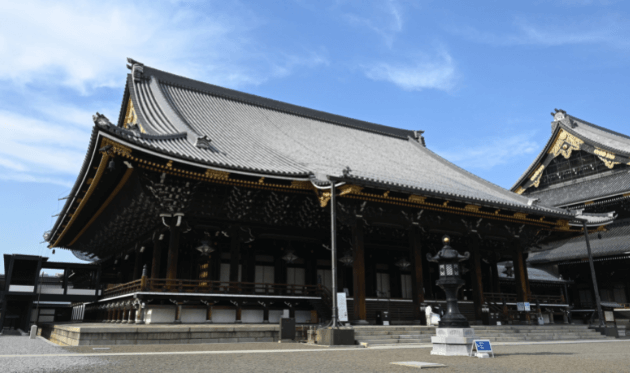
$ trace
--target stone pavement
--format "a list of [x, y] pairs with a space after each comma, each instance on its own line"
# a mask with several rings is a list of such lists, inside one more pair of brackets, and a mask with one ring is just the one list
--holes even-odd
[[[25, 338], [18, 349], [16, 341], [0, 337], [0, 365], [2, 372], [22, 372], [26, 371], [45, 372], [132, 372], [136, 373], [153, 372], [298, 372], [302, 373], [319, 372], [415, 372], [417, 368], [390, 364], [396, 362], [419, 361], [446, 364], [444, 368], [432, 368], [437, 372], [588, 372], [621, 372], [630, 371], [630, 341], [618, 340], [567, 342], [537, 342], [499, 343], [494, 344], [496, 359], [481, 359], [465, 357], [446, 357], [430, 355], [430, 345], [413, 345], [381, 346], [374, 348], [325, 348], [301, 344], [257, 343], [227, 344], [102, 346], [61, 347], [53, 346], [42, 340], [35, 340], [37, 349], [24, 345], [30, 341], [27, 337], [8, 337], [13, 338]], [[94, 348], [110, 348], [107, 350], [94, 350]], [[7, 349], [10, 344], [17, 347]]]

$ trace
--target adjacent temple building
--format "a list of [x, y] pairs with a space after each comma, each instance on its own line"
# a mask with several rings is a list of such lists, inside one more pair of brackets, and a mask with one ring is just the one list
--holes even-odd
[[[590, 239], [601, 300], [603, 308], [615, 312], [615, 316], [629, 319], [630, 277], [627, 272], [630, 265], [630, 137], [598, 126], [567, 114], [564, 110], [555, 110], [551, 137], [540, 154], [512, 188], [515, 192], [536, 200], [542, 204], [576, 212], [603, 213], [613, 212], [617, 217], [613, 224], [600, 227], [590, 234]], [[574, 317], [590, 318], [596, 306], [585, 240], [579, 237], [561, 240], [543, 246], [544, 251], [532, 253], [527, 260], [530, 265], [561, 275], [564, 280], [572, 283], [570, 301], [573, 306]]]
[[[472, 258], [461, 270], [466, 283], [460, 295], [461, 307], [469, 321], [488, 321], [488, 314], [499, 308], [505, 317], [530, 317], [508, 312], [518, 302], [569, 307], [564, 295], [555, 289], [548, 295], [531, 291], [526, 260], [547, 256], [533, 252], [546, 245], [582, 237], [582, 220], [588, 219], [588, 228], [608, 236], [615, 228], [602, 228], [614, 219], [604, 204], [617, 198], [613, 191], [594, 203], [591, 196], [579, 201], [574, 192], [561, 194], [568, 202], [557, 203], [551, 169], [564, 170], [562, 161], [577, 157], [614, 164], [613, 176], [621, 180], [621, 153], [607, 147], [595, 148], [569, 136], [583, 127], [571, 127], [550, 141], [551, 154], [544, 153], [533, 167], [512, 192], [498, 187], [448, 162], [427, 148], [422, 131], [408, 131], [339, 116], [215, 86], [164, 72], [131, 60], [120, 115], [116, 124], [99, 114], [96, 119], [84, 164], [68, 199], [52, 229], [45, 235], [50, 248], [71, 249], [78, 257], [100, 264], [103, 292], [97, 301], [85, 305], [85, 320], [160, 323], [275, 323], [284, 312], [296, 318], [297, 323], [317, 323], [331, 318], [331, 299], [336, 292], [347, 292], [349, 320], [358, 324], [374, 322], [376, 311], [389, 309], [392, 321], [407, 323], [423, 322], [422, 305], [443, 302], [444, 294], [435, 284], [440, 270], [425, 259], [439, 250], [442, 235], [449, 234], [454, 249], [471, 252]], [[331, 239], [336, 238], [338, 253], [337, 289], [332, 289]], [[501, 284], [499, 270], [508, 262], [513, 273], [510, 285]], [[579, 208], [567, 210], [553, 206], [579, 206], [589, 203], [595, 213], [587, 214]], [[579, 174], [597, 180], [586, 169]], [[336, 237], [331, 237], [331, 226], [335, 226]]]

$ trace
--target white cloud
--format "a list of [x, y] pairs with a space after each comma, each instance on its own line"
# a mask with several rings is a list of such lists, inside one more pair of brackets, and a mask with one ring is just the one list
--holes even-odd
[[546, 22], [542, 24], [538, 24], [522, 19], [517, 19], [514, 23], [515, 32], [511, 33], [507, 32], [500, 34], [480, 31], [471, 27], [451, 29], [451, 31], [472, 41], [493, 45], [503, 46], [526, 45], [535, 45], [548, 47], [553, 46], [584, 44], [603, 44], [618, 48], [624, 48], [630, 45], [628, 37], [630, 29], [625, 21], [615, 16], [596, 19], [590, 19], [581, 22], [568, 20], [562, 23], [552, 22]]
[[431, 57], [421, 57], [412, 63], [402, 64], [378, 63], [364, 67], [365, 74], [371, 79], [391, 82], [403, 89], [408, 90], [436, 89], [440, 90], [449, 91], [455, 86], [456, 76], [456, 71], [454, 62], [451, 56], [446, 52], [441, 52], [437, 56]]
[[[211, 81], [216, 84], [234, 86], [260, 83], [273, 76], [275, 66], [283, 65], [285, 61], [274, 59], [278, 52], [265, 50], [263, 45], [256, 42], [252, 31], [263, 23], [246, 8], [237, 3], [193, 2], [106, 1], [100, 2], [66, 1], [59, 2], [34, 0], [30, 1], [12, 1], [0, 3], [0, 12], [3, 16], [0, 26], [0, 79], [20, 84], [49, 82], [74, 88], [85, 94], [98, 87], [119, 87], [126, 71], [124, 67], [125, 57], [131, 57], [146, 64], [183, 75]], [[315, 66], [309, 63], [285, 65], [284, 75], [301, 66]], [[249, 63], [253, 59], [259, 63]]]
[[461, 147], [453, 144], [452, 150], [439, 149], [435, 150], [439, 155], [465, 169], [490, 169], [498, 165], [505, 164], [525, 155], [534, 154], [541, 149], [539, 144], [532, 140], [534, 133], [529, 134], [520, 134], [505, 138], [493, 138], [481, 139], [477, 142], [482, 145], [471, 147]]
[[[85, 155], [89, 131], [76, 129], [71, 126], [31, 118], [5, 111], [0, 111], [0, 163], [0, 169], [6, 178], [10, 175], [14, 175], [13, 179], [19, 176], [19, 179], [25, 181], [30, 177], [34, 180], [40, 177], [50, 178], [52, 174], [56, 177], [66, 175], [71, 179], [76, 177]], [[19, 172], [8, 172], [6, 169]]]
[[71, 0], [56, 2], [40, 0], [0, 1], [0, 88], [0, 179], [66, 185], [72, 184], [82, 164], [93, 124], [91, 117], [96, 111], [107, 114], [114, 123], [118, 114], [127, 71], [125, 57], [131, 57], [152, 67], [216, 84], [235, 88], [244, 85], [260, 84], [269, 79], [286, 77], [301, 68], [313, 68], [329, 65], [325, 49], [310, 50], [307, 46], [297, 50], [268, 47], [260, 41], [256, 30], [265, 24], [248, 7], [237, 2], [117, 0], [94, 2]]
[[399, 1], [393, 0], [385, 0], [373, 2], [358, 2], [359, 5], [355, 12], [346, 14], [345, 18], [353, 25], [368, 28], [383, 38], [386, 44], [391, 47], [397, 34], [403, 30], [404, 22], [403, 11], [402, 6]]

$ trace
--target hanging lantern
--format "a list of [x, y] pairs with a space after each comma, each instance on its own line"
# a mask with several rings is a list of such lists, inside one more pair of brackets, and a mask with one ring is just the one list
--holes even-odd
[[297, 257], [291, 249], [290, 251], [286, 252], [288, 253], [281, 258], [286, 261], [288, 263], [294, 263], [298, 258], [299, 260], [298, 255]]
[[396, 262], [395, 265], [401, 269], [407, 269], [411, 264], [406, 258], [402, 258]]
[[353, 258], [350, 252], [346, 252], [344, 256], [338, 260], [346, 266], [351, 266], [353, 262]]
[[202, 240], [200, 246], [196, 247], [196, 250], [200, 252], [202, 256], [207, 256], [211, 253], [215, 251], [215, 250], [212, 246], [210, 240]]

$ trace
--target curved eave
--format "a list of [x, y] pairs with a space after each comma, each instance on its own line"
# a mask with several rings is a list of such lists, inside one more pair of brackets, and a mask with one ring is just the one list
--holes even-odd
[[52, 245], [55, 241], [60, 228], [64, 222], [67, 222], [69, 209], [77, 203], [78, 193], [86, 183], [89, 172], [96, 159], [98, 154], [96, 145], [100, 136], [100, 133], [97, 127], [95, 126], [92, 131], [91, 137], [83, 164], [73, 187], [53, 227], [50, 231], [50, 235], [49, 248], [56, 247]]

